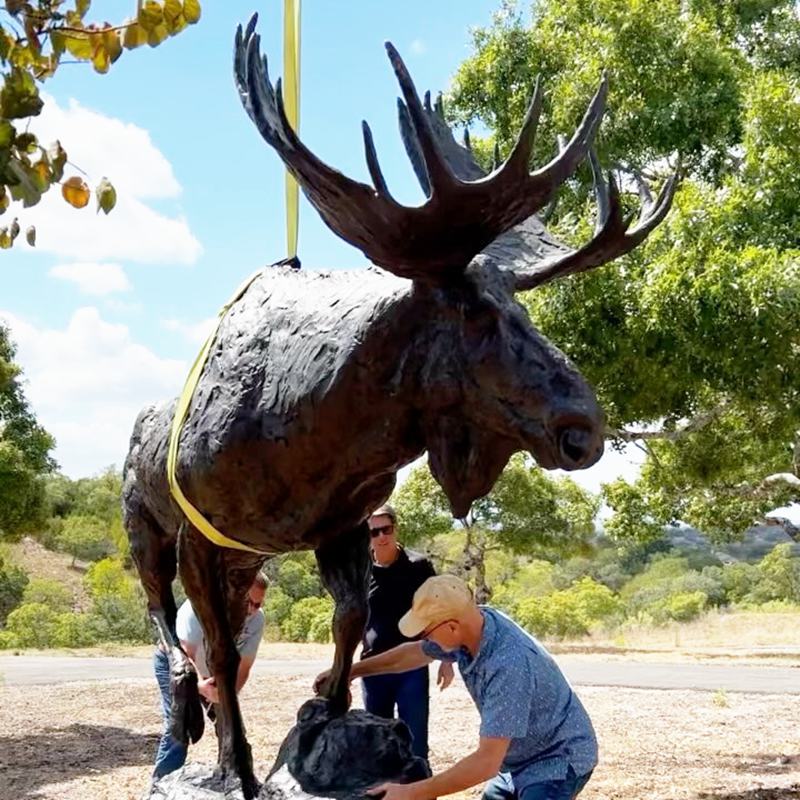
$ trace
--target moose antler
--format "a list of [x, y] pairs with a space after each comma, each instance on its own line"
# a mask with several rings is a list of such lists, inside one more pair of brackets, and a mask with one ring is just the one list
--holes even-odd
[[542, 100], [538, 82], [518, 140], [508, 158], [490, 176], [465, 181], [452, 171], [402, 60], [389, 42], [385, 45], [401, 90], [430, 191], [427, 201], [419, 207], [404, 207], [391, 198], [381, 171], [369, 126], [362, 123], [366, 157], [374, 188], [350, 179], [325, 164], [303, 145], [287, 121], [279, 79], [274, 89], [269, 79], [266, 59], [260, 57], [260, 38], [255, 32], [256, 14], [244, 30], [237, 28], [234, 58], [235, 77], [242, 103], [264, 139], [275, 149], [327, 225], [344, 240], [359, 248], [377, 265], [401, 276], [423, 280], [440, 280], [463, 270], [472, 258], [495, 239], [542, 208], [586, 156], [603, 114], [607, 88], [605, 76], [573, 136], [562, 152], [542, 168], [530, 174], [528, 168]]
[[[624, 216], [618, 188], [613, 175], [604, 178], [594, 148], [588, 150], [598, 210], [594, 237], [584, 247], [574, 250], [554, 239], [535, 215], [526, 219], [485, 247], [479, 256], [481, 262], [491, 261], [501, 268], [513, 272], [515, 291], [528, 290], [565, 275], [586, 271], [607, 263], [630, 251], [640, 244], [665, 217], [671, 206], [677, 184], [677, 172], [666, 181], [655, 201], [641, 173], [634, 173], [641, 204], [638, 226], [629, 229], [634, 216]], [[431, 108], [430, 95], [426, 92], [424, 108], [428, 123], [449, 166], [458, 177], [474, 179], [487, 174], [473, 158], [467, 132], [462, 146], [457, 142], [445, 120], [441, 97]], [[408, 108], [401, 102], [399, 106], [399, 124], [405, 147], [423, 190], [430, 195], [430, 186]], [[560, 153], [568, 146], [559, 141]], [[496, 148], [495, 163], [499, 160]]]

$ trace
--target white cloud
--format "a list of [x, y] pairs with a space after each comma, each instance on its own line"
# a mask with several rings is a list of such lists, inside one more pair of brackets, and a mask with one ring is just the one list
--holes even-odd
[[166, 330], [176, 332], [188, 341], [194, 344], [202, 344], [208, 337], [217, 321], [217, 317], [215, 316], [193, 323], [183, 321], [175, 319], [166, 319], [161, 322], [161, 326]]
[[187, 366], [183, 361], [161, 358], [146, 347], [134, 341], [127, 326], [105, 322], [95, 306], [77, 309], [64, 329], [41, 328], [9, 312], [0, 311], [0, 316], [9, 326], [18, 348], [18, 361], [23, 366], [27, 396], [38, 419], [58, 440], [55, 455], [65, 473], [73, 477], [93, 474], [106, 465], [114, 463], [121, 466], [125, 457], [134, 421], [142, 407], [178, 395], [186, 375]]
[[82, 293], [91, 295], [102, 296], [120, 292], [127, 292], [132, 288], [124, 270], [120, 265], [112, 263], [77, 262], [54, 266], [49, 272], [50, 276], [73, 283], [77, 286]]
[[[96, 213], [94, 200], [84, 209], [74, 209], [61, 198], [58, 186], [51, 189], [37, 206], [24, 212], [24, 225], [34, 224], [37, 228], [37, 250], [56, 254], [61, 257], [84, 261], [125, 260], [146, 263], [194, 263], [202, 252], [202, 247], [182, 215], [170, 216], [152, 209], [144, 200], [177, 197], [182, 191], [169, 162], [153, 143], [147, 131], [130, 123], [94, 112], [71, 99], [64, 109], [49, 95], [42, 113], [34, 122], [32, 129], [46, 145], [58, 138], [68, 154], [70, 162], [85, 172], [90, 186], [95, 185], [106, 175], [116, 187], [118, 199], [117, 206], [108, 216]], [[64, 175], [75, 174], [76, 170], [68, 166]]]
[[421, 39], [417, 38], [412, 41], [410, 45], [410, 52], [415, 56], [421, 56], [427, 52], [427, 46], [425, 42]]

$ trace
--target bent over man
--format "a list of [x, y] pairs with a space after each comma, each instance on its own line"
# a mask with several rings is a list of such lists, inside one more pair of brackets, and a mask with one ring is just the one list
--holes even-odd
[[597, 762], [597, 741], [589, 716], [547, 650], [505, 615], [490, 607], [476, 605], [467, 586], [453, 575], [430, 577], [415, 594], [411, 610], [400, 620], [400, 631], [407, 637], [422, 635], [423, 641], [403, 644], [376, 657], [354, 664], [350, 678], [415, 670], [435, 659], [455, 661], [481, 716], [479, 747], [450, 768], [430, 778], [406, 785], [387, 783], [369, 790], [370, 795], [384, 794], [384, 800], [425, 800], [461, 791], [488, 780], [483, 800], [573, 800], [585, 786]]

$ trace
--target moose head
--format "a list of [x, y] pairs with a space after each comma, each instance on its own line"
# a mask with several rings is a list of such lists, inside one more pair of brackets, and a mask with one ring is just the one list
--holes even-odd
[[[543, 468], [581, 469], [592, 465], [603, 453], [604, 418], [591, 388], [560, 351], [535, 329], [514, 293], [535, 288], [557, 278], [599, 267], [636, 247], [667, 216], [677, 180], [670, 177], [654, 201], [646, 191], [636, 226], [624, 213], [614, 176], [603, 177], [592, 144], [604, 112], [608, 84], [605, 75], [571, 139], [549, 163], [531, 172], [530, 163], [543, 97], [538, 79], [518, 138], [508, 157], [487, 175], [472, 156], [468, 136], [458, 145], [444, 119], [440, 101], [431, 106], [429, 93], [422, 102], [400, 57], [390, 42], [385, 45], [404, 99], [398, 101], [401, 135], [427, 200], [418, 207], [401, 206], [391, 195], [382, 174], [369, 125], [363, 122], [364, 149], [372, 186], [350, 179], [321, 161], [303, 144], [286, 119], [280, 80], [272, 86], [253, 17], [245, 29], [238, 28], [235, 45], [235, 77], [243, 106], [266, 142], [276, 151], [324, 221], [338, 236], [361, 250], [379, 268], [410, 281], [411, 291], [428, 323], [428, 349], [424, 385], [426, 400], [421, 412], [424, 440], [433, 474], [444, 489], [457, 516], [464, 516], [473, 500], [489, 491], [513, 451], [529, 450]], [[598, 210], [595, 235], [580, 249], [570, 249], [548, 234], [537, 213], [551, 203], [560, 187], [587, 157], [591, 164]]]

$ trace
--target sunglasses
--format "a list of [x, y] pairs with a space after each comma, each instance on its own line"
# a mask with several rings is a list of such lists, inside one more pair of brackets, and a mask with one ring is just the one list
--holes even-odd
[[260, 609], [262, 606], [262, 602], [257, 602], [253, 601], [249, 596], [247, 599], [247, 603], [249, 607], [256, 609]]
[[394, 525], [391, 524], [383, 526], [375, 527], [370, 529], [370, 538], [376, 538], [382, 534], [389, 535], [394, 531]]

